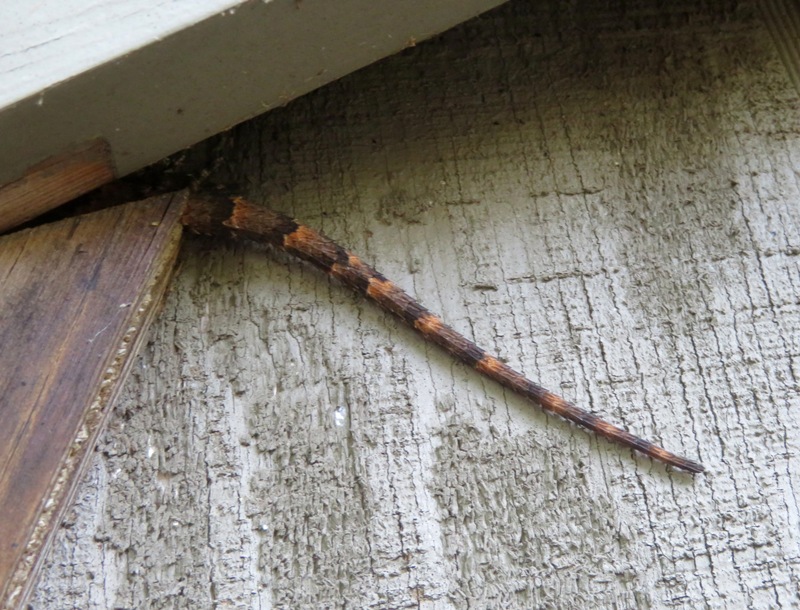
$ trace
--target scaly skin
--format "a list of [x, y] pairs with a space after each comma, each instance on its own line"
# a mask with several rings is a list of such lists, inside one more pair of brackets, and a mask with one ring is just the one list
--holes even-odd
[[318, 267], [400, 319], [420, 333], [425, 339], [442, 347], [455, 358], [509, 389], [537, 403], [544, 409], [588, 429], [605, 438], [636, 450], [654, 459], [692, 473], [702, 473], [705, 467], [696, 462], [676, 455], [648, 441], [633, 435], [576, 406], [524, 377], [451, 328], [392, 282], [327, 237], [288, 217], [264, 207], [254, 205], [240, 197], [229, 197], [217, 194], [197, 193], [191, 196], [182, 220], [186, 227], [200, 234], [249, 239], [274, 245]]

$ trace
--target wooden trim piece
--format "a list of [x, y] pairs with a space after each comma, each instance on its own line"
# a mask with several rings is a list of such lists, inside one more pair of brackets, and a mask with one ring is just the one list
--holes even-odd
[[110, 149], [105, 140], [99, 138], [83, 144], [67, 152], [53, 156], [31, 167], [21, 178], [0, 187], [0, 233], [31, 219], [92, 189], [112, 181], [115, 177], [115, 170]]
[[31, 229], [0, 238], [0, 400], [0, 558], [0, 608], [22, 607], [65, 507], [69, 502], [97, 438], [171, 276], [181, 235], [180, 214], [187, 196], [174, 193]]
[[159, 160], [380, 59], [411, 46], [499, 4], [503, 0], [451, 0], [440, 2], [421, 0], [260, 1], [236, 0], [206, 0], [189, 9], [190, 2], [158, 2], [151, 0], [120, 2], [84, 2], [52, 0], [37, 4], [37, 10], [11, 10], [19, 19], [0, 19], [0, 40], [7, 45], [0, 57], [0, 185], [17, 179], [34, 163], [76, 143], [100, 136], [110, 144], [117, 176], [125, 176]]

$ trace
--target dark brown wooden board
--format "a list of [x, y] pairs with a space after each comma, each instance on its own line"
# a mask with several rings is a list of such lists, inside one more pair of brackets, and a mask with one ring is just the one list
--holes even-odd
[[91, 450], [169, 280], [181, 237], [180, 213], [186, 198], [183, 193], [160, 196], [0, 237], [0, 449], [0, 607], [14, 607], [23, 602], [28, 587]]

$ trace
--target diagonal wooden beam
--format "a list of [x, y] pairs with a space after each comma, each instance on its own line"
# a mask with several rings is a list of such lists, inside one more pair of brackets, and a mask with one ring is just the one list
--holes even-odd
[[160, 196], [0, 237], [0, 377], [0, 592], [0, 609], [22, 605], [27, 591], [92, 449], [171, 276], [181, 237], [180, 214], [186, 197], [184, 193]]

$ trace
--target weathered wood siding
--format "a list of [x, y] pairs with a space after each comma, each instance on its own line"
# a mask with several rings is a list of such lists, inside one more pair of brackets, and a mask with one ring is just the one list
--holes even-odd
[[237, 181], [248, 195], [294, 215], [347, 245], [477, 342], [564, 396], [708, 466], [708, 474], [695, 477], [670, 471], [534, 409], [419, 341], [415, 335], [316, 271], [264, 250], [194, 239], [187, 241], [175, 282], [39, 584], [34, 608], [699, 608], [790, 607], [800, 605], [800, 516], [796, 499], [800, 482], [800, 205], [800, 101], [754, 2], [551, 2], [509, 5], [243, 126], [222, 140], [219, 178]]

